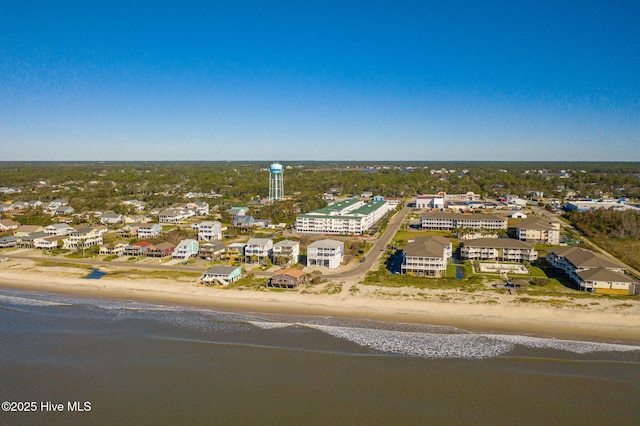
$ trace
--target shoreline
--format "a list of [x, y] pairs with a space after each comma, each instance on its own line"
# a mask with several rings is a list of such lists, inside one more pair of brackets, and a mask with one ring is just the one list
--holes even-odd
[[[104, 279], [94, 280], [77, 277], [62, 276], [36, 271], [9, 271], [0, 269], [0, 288], [11, 290], [23, 290], [61, 294], [100, 299], [137, 301], [164, 305], [194, 307], [226, 311], [284, 316], [326, 316], [349, 319], [356, 319], [395, 323], [419, 324], [453, 327], [474, 333], [525, 335], [525, 336], [640, 345], [640, 304], [635, 304], [629, 313], [612, 312], [608, 306], [595, 309], [587, 308], [524, 306], [511, 305], [507, 302], [494, 305], [483, 305], [475, 303], [471, 299], [455, 302], [400, 300], [386, 299], [369, 295], [311, 294], [280, 292], [265, 292], [197, 286], [193, 284], [156, 279]], [[455, 290], [448, 293], [459, 295]]]

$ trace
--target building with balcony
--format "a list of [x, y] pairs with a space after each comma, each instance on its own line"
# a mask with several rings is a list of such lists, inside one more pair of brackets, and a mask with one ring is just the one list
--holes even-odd
[[523, 241], [540, 244], [557, 245], [560, 243], [560, 223], [539, 217], [531, 217], [522, 220], [522, 221], [516, 228], [516, 234], [518, 239]]
[[307, 248], [307, 266], [319, 266], [333, 269], [338, 268], [344, 258], [344, 242], [327, 239], [317, 241], [311, 244]]
[[464, 241], [460, 251], [461, 258], [472, 260], [486, 260], [510, 262], [532, 262], [538, 259], [538, 254], [531, 244], [518, 240], [506, 238], [481, 238], [472, 240]]
[[265, 238], [251, 238], [247, 243], [244, 249], [245, 261], [247, 263], [264, 263], [266, 259], [270, 258], [273, 250], [273, 240]]
[[427, 212], [421, 216], [421, 226], [423, 229], [436, 230], [452, 230], [461, 228], [474, 229], [503, 230], [508, 230], [507, 219], [495, 215], [487, 214], [467, 214], [443, 212]]
[[273, 249], [273, 263], [275, 264], [284, 266], [298, 263], [300, 251], [300, 243], [297, 241], [288, 240], [284, 240], [274, 244]]
[[579, 285], [582, 290], [592, 291], [594, 287], [588, 287], [586, 282], [593, 278], [588, 274], [581, 273], [598, 268], [603, 268], [609, 271], [616, 272], [620, 274], [626, 274], [624, 266], [608, 258], [601, 254], [577, 247], [568, 247], [566, 248], [557, 248], [547, 254], [547, 261], [554, 267], [568, 276]]
[[452, 256], [452, 245], [449, 239], [442, 237], [427, 236], [429, 237], [418, 237], [408, 242], [403, 251], [403, 263], [401, 267], [401, 273], [418, 276], [433, 277], [441, 277], [445, 276], [448, 263]]
[[389, 205], [385, 200], [371, 201], [367, 203], [356, 198], [352, 198], [309, 213], [297, 216], [295, 227], [298, 233], [349, 234], [361, 235], [372, 227], [389, 212]]

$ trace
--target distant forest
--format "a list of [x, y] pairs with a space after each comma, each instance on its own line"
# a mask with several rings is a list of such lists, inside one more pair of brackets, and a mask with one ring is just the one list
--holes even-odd
[[[408, 198], [419, 194], [472, 192], [489, 197], [508, 195], [529, 196], [533, 193], [560, 199], [570, 196], [585, 197], [640, 198], [640, 163], [551, 162], [330, 162], [292, 161], [283, 163], [285, 196], [290, 199], [276, 206], [263, 206], [263, 217], [290, 223], [297, 211], [309, 211], [323, 205], [322, 195], [332, 190], [338, 196], [360, 195], [365, 192], [383, 196]], [[55, 198], [65, 198], [76, 211], [118, 209], [120, 199], [137, 199], [147, 202], [150, 209], [184, 201], [184, 193], [203, 193], [201, 200], [213, 194], [220, 195], [214, 203], [222, 207], [252, 203], [257, 206], [268, 194], [268, 169], [271, 162], [259, 162], [0, 162], [0, 187], [19, 187], [20, 194], [0, 194], [0, 200], [28, 201], [33, 200], [48, 201]]]

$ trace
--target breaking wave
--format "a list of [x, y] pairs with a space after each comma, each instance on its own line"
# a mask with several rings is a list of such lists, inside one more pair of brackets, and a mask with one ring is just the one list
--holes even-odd
[[[476, 359], [489, 358], [507, 355], [516, 348], [524, 348], [548, 350], [558, 350], [581, 355], [599, 352], [640, 352], [640, 346], [555, 339], [516, 335], [472, 333], [452, 327], [441, 327], [425, 325], [387, 323], [326, 317], [289, 317], [283, 318], [262, 314], [221, 312], [202, 308], [160, 305], [130, 301], [112, 301], [88, 299], [65, 296], [19, 293], [0, 293], [0, 306], [32, 307], [36, 309], [40, 307], [76, 307], [88, 309], [94, 315], [113, 323], [128, 320], [149, 320], [197, 331], [234, 333], [259, 329], [266, 332], [281, 330], [286, 333], [295, 333], [304, 328], [317, 331], [336, 338], [351, 342], [381, 354], [413, 356], [427, 358]], [[78, 315], [77, 311], [65, 310], [66, 315]]]

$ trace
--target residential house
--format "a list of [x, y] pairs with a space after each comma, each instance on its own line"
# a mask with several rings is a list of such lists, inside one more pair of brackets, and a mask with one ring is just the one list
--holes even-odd
[[222, 240], [222, 224], [217, 221], [203, 221], [192, 225], [192, 229], [198, 230], [198, 241], [205, 241]]
[[61, 236], [57, 235], [53, 235], [49, 236], [37, 238], [33, 239], [34, 248], [38, 249], [47, 250], [52, 250], [57, 249], [63, 246], [63, 242]]
[[0, 232], [4, 232], [13, 231], [17, 230], [20, 226], [20, 223], [14, 221], [9, 219], [1, 219], [0, 222]]
[[532, 217], [523, 220], [516, 228], [516, 234], [518, 239], [524, 241], [541, 244], [556, 245], [560, 243], [560, 223], [540, 217]]
[[185, 207], [190, 210], [193, 211], [195, 216], [208, 216], [210, 212], [210, 207], [208, 203], [206, 202], [189, 202], [191, 203], [187, 203]]
[[61, 236], [67, 235], [76, 230], [67, 223], [56, 223], [45, 227], [44, 232], [48, 234], [48, 235]]
[[54, 214], [58, 208], [68, 205], [66, 200], [57, 199], [53, 199], [45, 208], [50, 214]]
[[54, 210], [53, 214], [56, 216], [68, 216], [72, 214], [75, 210], [74, 208], [70, 206], [64, 205], [65, 206], [61, 206]]
[[226, 246], [225, 251], [225, 258], [231, 261], [244, 261], [244, 256], [245, 248], [247, 244], [245, 243], [233, 243]]
[[408, 242], [403, 251], [403, 262], [401, 268], [401, 273], [418, 276], [435, 277], [441, 277], [445, 276], [448, 262], [452, 255], [452, 246], [451, 242], [448, 238], [440, 237], [430, 236], [428, 237], [418, 237]]
[[198, 255], [199, 251], [199, 244], [197, 240], [193, 239], [185, 239], [180, 241], [178, 245], [175, 249], [172, 255], [173, 259], [181, 259], [186, 261], [190, 258]]
[[107, 226], [114, 226], [122, 224], [125, 222], [125, 216], [122, 215], [117, 213], [111, 212], [104, 212], [100, 217], [100, 223]]
[[531, 244], [518, 240], [506, 238], [482, 238], [462, 242], [463, 244], [460, 250], [460, 254], [463, 259], [478, 260], [487, 260], [516, 262], [532, 262], [538, 259], [538, 254]]
[[162, 258], [166, 257], [171, 256], [174, 251], [176, 247], [175, 245], [168, 242], [163, 242], [152, 246], [147, 250], [146, 255], [147, 257]]
[[304, 283], [307, 281], [305, 272], [299, 269], [284, 269], [275, 273], [272, 277], [268, 285], [270, 287], [274, 288], [293, 289]]
[[17, 239], [17, 246], [20, 248], [35, 248], [35, 243], [33, 242], [37, 239], [50, 236], [43, 231], [37, 232], [32, 232], [28, 234], [16, 237]]
[[283, 240], [274, 244], [273, 249], [273, 263], [280, 265], [287, 265], [294, 264], [298, 263], [299, 259], [300, 249], [300, 243], [297, 241], [287, 240]]
[[0, 248], [6, 248], [15, 247], [17, 244], [17, 238], [14, 236], [6, 236], [8, 237], [4, 237], [0, 238]]
[[223, 266], [215, 265], [210, 268], [200, 277], [200, 282], [207, 285], [219, 284], [217, 285], [227, 285], [236, 281], [241, 278], [242, 270], [240, 267], [232, 266]]
[[129, 224], [142, 224], [152, 222], [152, 218], [148, 216], [144, 215], [127, 215], [129, 216], [125, 216], [124, 223]]
[[78, 227], [64, 237], [63, 249], [83, 249], [98, 245], [102, 245], [103, 243], [102, 233], [97, 229], [90, 227]]
[[135, 210], [139, 212], [145, 209], [146, 205], [146, 203], [138, 200], [133, 199], [135, 200], [132, 200], [122, 201], [121, 204], [124, 205], [133, 207]]
[[36, 232], [40, 232], [44, 233], [44, 227], [37, 225], [22, 225], [15, 229], [14, 232], [14, 236], [18, 237], [24, 237]]
[[105, 245], [101, 246], [99, 253], [101, 255], [111, 255], [122, 256], [124, 253], [124, 249], [129, 245], [125, 243], [122, 242], [118, 243], [112, 243]]
[[272, 253], [273, 249], [273, 240], [264, 238], [251, 238], [247, 243], [245, 250], [245, 262], [250, 263], [264, 263], [266, 259], [270, 257]]
[[623, 266], [599, 253], [577, 247], [568, 247], [564, 248], [557, 248], [549, 252], [546, 259], [550, 264], [570, 277], [575, 282], [579, 284], [581, 289], [587, 290], [585, 281], [580, 275], [581, 272], [597, 268], [602, 268], [622, 274], [626, 272]]
[[129, 223], [131, 224], [126, 224], [126, 225], [119, 229], [119, 236], [126, 239], [131, 238], [136, 238], [137, 236], [138, 228], [142, 225], [139, 223]]
[[238, 216], [243, 216], [247, 215], [249, 209], [246, 207], [231, 207], [231, 208], [226, 211], [230, 214], [230, 215], [232, 219], [232, 222], [235, 222], [235, 218]]
[[581, 289], [602, 294], [635, 294], [636, 289], [639, 285], [638, 281], [629, 275], [614, 270], [610, 270], [601, 266], [581, 271], [577, 273], [581, 281]]
[[250, 228], [254, 226], [255, 224], [255, 219], [250, 215], [236, 215], [233, 219], [233, 226], [235, 227]]
[[159, 213], [159, 223], [179, 224], [183, 222], [195, 214], [193, 211], [186, 209], [180, 209], [173, 208], [164, 210]]
[[133, 243], [126, 246], [123, 250], [123, 256], [134, 257], [139, 257], [144, 256], [149, 249], [152, 245], [152, 243], [145, 241], [141, 241], [139, 242]]
[[452, 230], [460, 228], [499, 230], [508, 230], [507, 219], [489, 214], [467, 214], [443, 212], [427, 212], [421, 216], [421, 225], [423, 229], [438, 230]]
[[162, 233], [162, 225], [157, 224], [148, 223], [150, 224], [138, 224], [137, 231], [137, 237], [141, 239], [151, 239], [159, 237]]
[[319, 240], [307, 246], [307, 266], [320, 266], [333, 269], [338, 268], [344, 258], [344, 243], [341, 241], [327, 239], [323, 240]]
[[33, 200], [28, 202], [30, 208], [34, 209], [37, 208], [41, 207], [43, 204], [41, 201], [37, 200]]
[[215, 260], [220, 258], [225, 252], [225, 244], [221, 241], [213, 241], [204, 243], [200, 246], [199, 253], [199, 258], [207, 260]]

